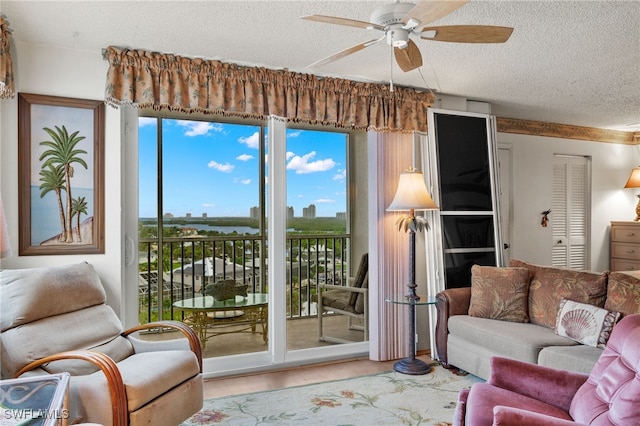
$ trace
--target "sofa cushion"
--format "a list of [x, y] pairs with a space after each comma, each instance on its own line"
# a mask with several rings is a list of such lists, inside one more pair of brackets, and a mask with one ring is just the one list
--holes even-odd
[[468, 313], [470, 316], [516, 322], [528, 322], [528, 304], [529, 270], [525, 268], [508, 267], [508, 268], [474, 265], [471, 269], [471, 295]]
[[591, 305], [572, 301], [563, 298], [560, 303], [558, 311], [555, 332], [562, 336], [570, 338], [586, 345], [604, 348], [614, 326], [620, 316], [619, 312], [610, 311]]
[[604, 308], [610, 310], [620, 312], [622, 316], [632, 314], [640, 314], [640, 272], [611, 272], [609, 276], [607, 292], [607, 297]]
[[454, 335], [466, 341], [475, 346], [490, 348], [493, 352], [507, 357], [535, 362], [541, 349], [548, 346], [568, 346], [577, 345], [575, 341], [558, 335], [552, 330], [545, 327], [524, 323], [518, 323], [473, 317], [466, 315], [457, 315], [449, 318], [449, 324], [450, 338]]
[[554, 329], [556, 323], [557, 309], [561, 299], [565, 298], [579, 302], [586, 303], [602, 308], [607, 294], [607, 284], [608, 272], [599, 273], [587, 271], [581, 271], [564, 268], [544, 267], [519, 261], [512, 261], [509, 265], [518, 266], [526, 266], [530, 270], [532, 277], [529, 292], [529, 319], [531, 323]]
[[542, 349], [538, 356], [537, 364], [553, 368], [589, 374], [603, 352], [603, 349], [586, 345], [575, 345], [571, 346], [549, 346]]

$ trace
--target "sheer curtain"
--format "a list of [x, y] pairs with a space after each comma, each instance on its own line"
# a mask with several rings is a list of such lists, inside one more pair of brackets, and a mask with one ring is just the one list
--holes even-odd
[[387, 206], [391, 203], [396, 191], [400, 173], [413, 165], [414, 147], [414, 135], [410, 134], [369, 132], [369, 228], [370, 329], [370, 358], [374, 360], [388, 360], [402, 358], [408, 356], [408, 316], [406, 306], [385, 302], [385, 299], [401, 299], [407, 292], [409, 260], [409, 234], [398, 230], [395, 224], [397, 219], [407, 212], [386, 212]]

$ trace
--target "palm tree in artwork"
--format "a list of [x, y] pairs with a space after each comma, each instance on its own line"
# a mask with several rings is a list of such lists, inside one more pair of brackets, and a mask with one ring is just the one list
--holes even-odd
[[41, 169], [39, 173], [41, 184], [39, 188], [41, 191], [40, 198], [44, 198], [46, 194], [52, 191], [55, 193], [57, 200], [62, 231], [59, 237], [59, 241], [66, 241], [67, 237], [67, 228], [64, 213], [64, 206], [62, 198], [62, 191], [66, 191], [65, 182], [64, 169], [62, 165], [55, 165], [49, 164], [47, 168]]
[[78, 197], [72, 200], [72, 216], [75, 215], [76, 217], [76, 224], [77, 242], [82, 242], [81, 232], [80, 225], [80, 218], [81, 214], [87, 214], [87, 203], [84, 197]]
[[[81, 149], [76, 149], [76, 145], [86, 138], [78, 135], [79, 131], [69, 134], [65, 126], [60, 127], [54, 125], [55, 131], [47, 127], [43, 128], [50, 136], [52, 140], [43, 141], [39, 143], [49, 148], [41, 154], [39, 161], [45, 160], [42, 166], [42, 168], [55, 164], [63, 165], [67, 193], [65, 222], [67, 225], [67, 229], [71, 230], [72, 214], [72, 199], [71, 180], [74, 172], [73, 163], [81, 164], [86, 170], [88, 168], [87, 164], [79, 155], [88, 153]], [[73, 237], [72, 232], [66, 232], [66, 242], [73, 242]]]

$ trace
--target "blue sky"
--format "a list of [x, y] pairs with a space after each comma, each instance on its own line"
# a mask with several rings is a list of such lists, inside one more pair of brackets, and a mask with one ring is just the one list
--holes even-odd
[[[195, 218], [205, 213], [210, 217], [235, 216], [248, 217], [251, 206], [257, 206], [259, 202], [259, 127], [255, 126], [186, 120], [164, 119], [163, 126], [164, 212], [180, 218], [190, 212]], [[295, 217], [301, 217], [303, 208], [315, 203], [317, 217], [334, 217], [337, 212], [346, 212], [346, 133], [288, 129], [287, 134], [287, 204], [294, 207]], [[139, 159], [140, 188], [139, 217], [155, 217], [157, 198], [156, 170], [157, 156], [156, 151], [157, 127], [155, 118], [140, 117], [139, 122]]]

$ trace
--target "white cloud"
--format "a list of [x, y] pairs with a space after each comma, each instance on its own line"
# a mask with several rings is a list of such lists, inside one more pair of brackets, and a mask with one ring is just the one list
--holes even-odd
[[237, 139], [239, 143], [247, 145], [247, 147], [257, 149], [259, 148], [260, 140], [259, 134], [260, 133], [256, 132], [254, 134], [248, 137], [241, 137]]
[[240, 161], [248, 161], [254, 158], [255, 157], [249, 154], [242, 154], [235, 158]]
[[289, 160], [290, 158], [295, 156], [296, 154], [290, 151], [287, 151], [286, 154], [286, 160]]
[[338, 172], [334, 175], [332, 179], [335, 181], [336, 180], [344, 180], [346, 177], [346, 169], [340, 169], [342, 170], [338, 170]]
[[234, 168], [234, 166], [229, 163], [223, 164], [217, 162], [213, 160], [212, 160], [208, 163], [208, 167], [225, 173], [231, 173]]
[[215, 204], [209, 203], [204, 203], [200, 206], [206, 208], [211, 208], [215, 207]]
[[301, 131], [290, 131], [287, 133], [287, 137], [292, 138], [298, 137], [301, 133]]
[[157, 119], [153, 117], [139, 117], [139, 127], [143, 127], [157, 124]]
[[311, 203], [317, 204], [328, 203], [335, 203], [335, 200], [326, 198], [321, 198], [319, 199], [315, 200]]
[[184, 120], [177, 120], [176, 123], [181, 127], [185, 128], [185, 136], [189, 136], [189, 137], [206, 135], [213, 131], [214, 132], [222, 132], [222, 127], [220, 124], [207, 122]]
[[250, 179], [244, 179], [240, 180], [240, 183], [244, 185], [248, 185], [250, 184], [252, 180]]
[[313, 151], [302, 156], [295, 155], [291, 156], [289, 162], [286, 167], [289, 170], [295, 170], [296, 174], [305, 174], [326, 171], [332, 169], [336, 164], [334, 160], [330, 159], [311, 161], [315, 156], [317, 152]]

